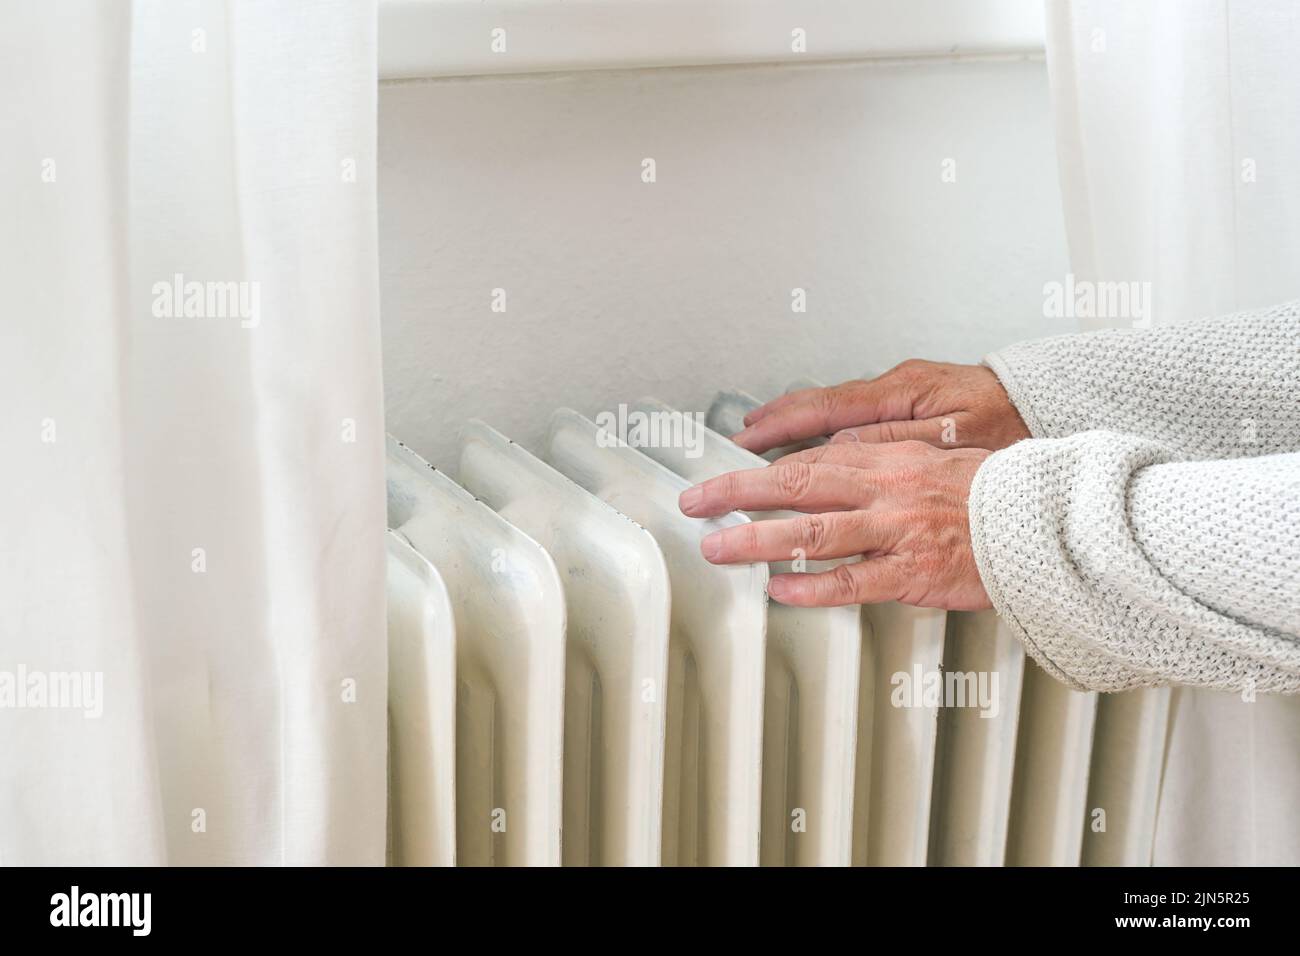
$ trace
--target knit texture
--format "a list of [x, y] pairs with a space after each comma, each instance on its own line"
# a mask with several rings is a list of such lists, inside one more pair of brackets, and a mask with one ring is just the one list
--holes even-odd
[[992, 602], [1038, 662], [1052, 675], [1076, 688], [1109, 691], [1170, 683], [1257, 692], [1300, 692], [1300, 301], [1263, 311], [1153, 330], [1111, 330], [1018, 344], [987, 358], [1034, 437], [990, 456], [976, 475], [969, 497], [975, 559]]

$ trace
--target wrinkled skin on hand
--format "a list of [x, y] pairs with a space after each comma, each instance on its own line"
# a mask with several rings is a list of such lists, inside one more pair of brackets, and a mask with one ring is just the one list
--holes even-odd
[[746, 428], [732, 438], [741, 446], [757, 454], [815, 436], [831, 435], [831, 441], [856, 441], [873, 444], [914, 440], [945, 448], [1001, 449], [1031, 435], [995, 375], [987, 367], [909, 360], [873, 380], [848, 382], [832, 387], [799, 390], [782, 396], [750, 412], [745, 418]]
[[771, 598], [794, 606], [823, 606], [898, 601], [910, 605], [960, 610], [990, 608], [971, 547], [968, 501], [973, 476], [990, 452], [1031, 436], [994, 373], [985, 367], [910, 360], [875, 379], [789, 393], [751, 412], [734, 440], [755, 454], [817, 436], [831, 435], [830, 444], [790, 454], [768, 467], [725, 474], [685, 491], [679, 505], [687, 516], [710, 517], [733, 511], [801, 511], [800, 517], [757, 521], [712, 533], [700, 543], [704, 557], [715, 564], [784, 561], [800, 556], [815, 560], [861, 558], [822, 572], [777, 574], [769, 582]]
[[682, 512], [695, 517], [717, 516], [733, 510], [790, 510], [804, 512], [799, 517], [756, 521], [714, 532], [701, 542], [701, 551], [710, 562], [722, 564], [791, 560], [796, 555], [816, 560], [862, 556], [862, 560], [817, 573], [775, 574], [768, 586], [772, 599], [795, 606], [823, 606], [897, 601], [918, 606], [966, 610], [990, 608], [972, 553], [966, 501], [974, 474], [989, 452], [981, 449], [942, 451], [920, 441], [877, 445], [842, 443], [801, 451], [766, 467], [721, 475], [682, 493]]

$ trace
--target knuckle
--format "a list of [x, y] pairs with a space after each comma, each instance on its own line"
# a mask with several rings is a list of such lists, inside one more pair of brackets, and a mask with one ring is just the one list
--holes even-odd
[[802, 500], [807, 494], [812, 482], [812, 469], [806, 462], [792, 462], [775, 469], [774, 475], [778, 492], [787, 500], [794, 501]]
[[932, 363], [926, 360], [914, 358], [910, 358], [901, 362], [890, 371], [894, 374], [909, 378], [915, 378], [924, 374], [928, 370]]
[[803, 548], [809, 555], [817, 555], [826, 548], [828, 536], [828, 526], [825, 518], [819, 514], [811, 514], [798, 519], [796, 527], [796, 538], [799, 547]]
[[902, 442], [905, 434], [904, 429], [905, 423], [897, 421], [886, 421], [879, 423], [880, 438], [887, 443], [897, 443]]
[[839, 407], [840, 395], [835, 389], [827, 388], [817, 391], [811, 398], [811, 403], [815, 411], [824, 416], [830, 414]]
[[851, 565], [842, 563], [827, 573], [827, 579], [826, 596], [833, 600], [847, 603], [855, 599], [857, 588], [857, 581]]

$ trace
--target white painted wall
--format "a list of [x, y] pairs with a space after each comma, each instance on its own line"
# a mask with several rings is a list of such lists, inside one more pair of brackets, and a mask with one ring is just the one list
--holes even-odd
[[[1064, 277], [1066, 260], [1044, 65], [1039, 60], [922, 60], [785, 66], [694, 68], [385, 82], [380, 90], [380, 245], [388, 428], [439, 466], [452, 468], [458, 427], [467, 417], [480, 416], [529, 447], [536, 447], [552, 408], [565, 404], [591, 414], [648, 393], [686, 410], [703, 411], [718, 387], [738, 386], [765, 397], [804, 375], [834, 381], [882, 370], [910, 355], [966, 361], [1016, 339], [1073, 331], [1071, 320], [1043, 318], [1042, 283]], [[808, 313], [791, 314], [791, 288], [807, 289]], [[656, 159], [658, 182], [641, 182], [642, 158]], [[491, 312], [492, 289], [507, 292], [507, 313]], [[945, 158], [956, 161], [956, 183], [940, 180]]]

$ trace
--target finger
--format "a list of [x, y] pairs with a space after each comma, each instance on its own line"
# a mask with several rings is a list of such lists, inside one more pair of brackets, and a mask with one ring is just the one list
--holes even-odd
[[752, 410], [745, 415], [743, 420], [746, 427], [760, 420], [773, 412], [808, 399], [811, 393], [822, 390], [815, 388], [806, 388], [788, 392]]
[[683, 492], [679, 500], [680, 509], [690, 517], [712, 517], [736, 510], [749, 511], [787, 510], [806, 511], [850, 510], [866, 506], [870, 497], [862, 470], [833, 465], [817, 466], [796, 463], [780, 467], [771, 466], [728, 473], [706, 481]]
[[816, 560], [841, 558], [887, 548], [897, 538], [888, 536], [889, 528], [877, 515], [863, 511], [803, 515], [796, 518], [760, 520], [719, 530], [705, 537], [701, 543], [701, 552], [706, 559], [715, 564], [786, 561], [801, 557]]
[[868, 383], [855, 382], [833, 388], [814, 390], [805, 398], [771, 412], [731, 437], [737, 444], [755, 453], [762, 453], [772, 448], [885, 419], [906, 419], [911, 417], [911, 400], [901, 389], [876, 380]]
[[955, 440], [957, 422], [955, 416], [914, 420], [883, 421], [840, 430], [831, 436], [830, 442], [834, 444], [852, 442], [867, 444], [880, 444], [916, 440], [939, 447], [957, 447]]
[[847, 441], [833, 444], [824, 444], [790, 453], [775, 460], [770, 467], [781, 467], [799, 463], [811, 465], [819, 464], [858, 468], [866, 468], [882, 463], [885, 459], [887, 454], [881, 446]]
[[888, 555], [859, 562], [842, 564], [828, 571], [816, 573], [790, 573], [775, 575], [769, 581], [768, 593], [772, 599], [786, 605], [804, 607], [875, 603], [896, 600], [902, 592], [899, 565]]
[[854, 410], [841, 387], [811, 390], [789, 396], [794, 400], [772, 409], [752, 421], [746, 420], [746, 427], [731, 437], [735, 443], [748, 450], [760, 454], [772, 448], [817, 436], [825, 435], [837, 429], [859, 424], [870, 419], [869, 414]]

